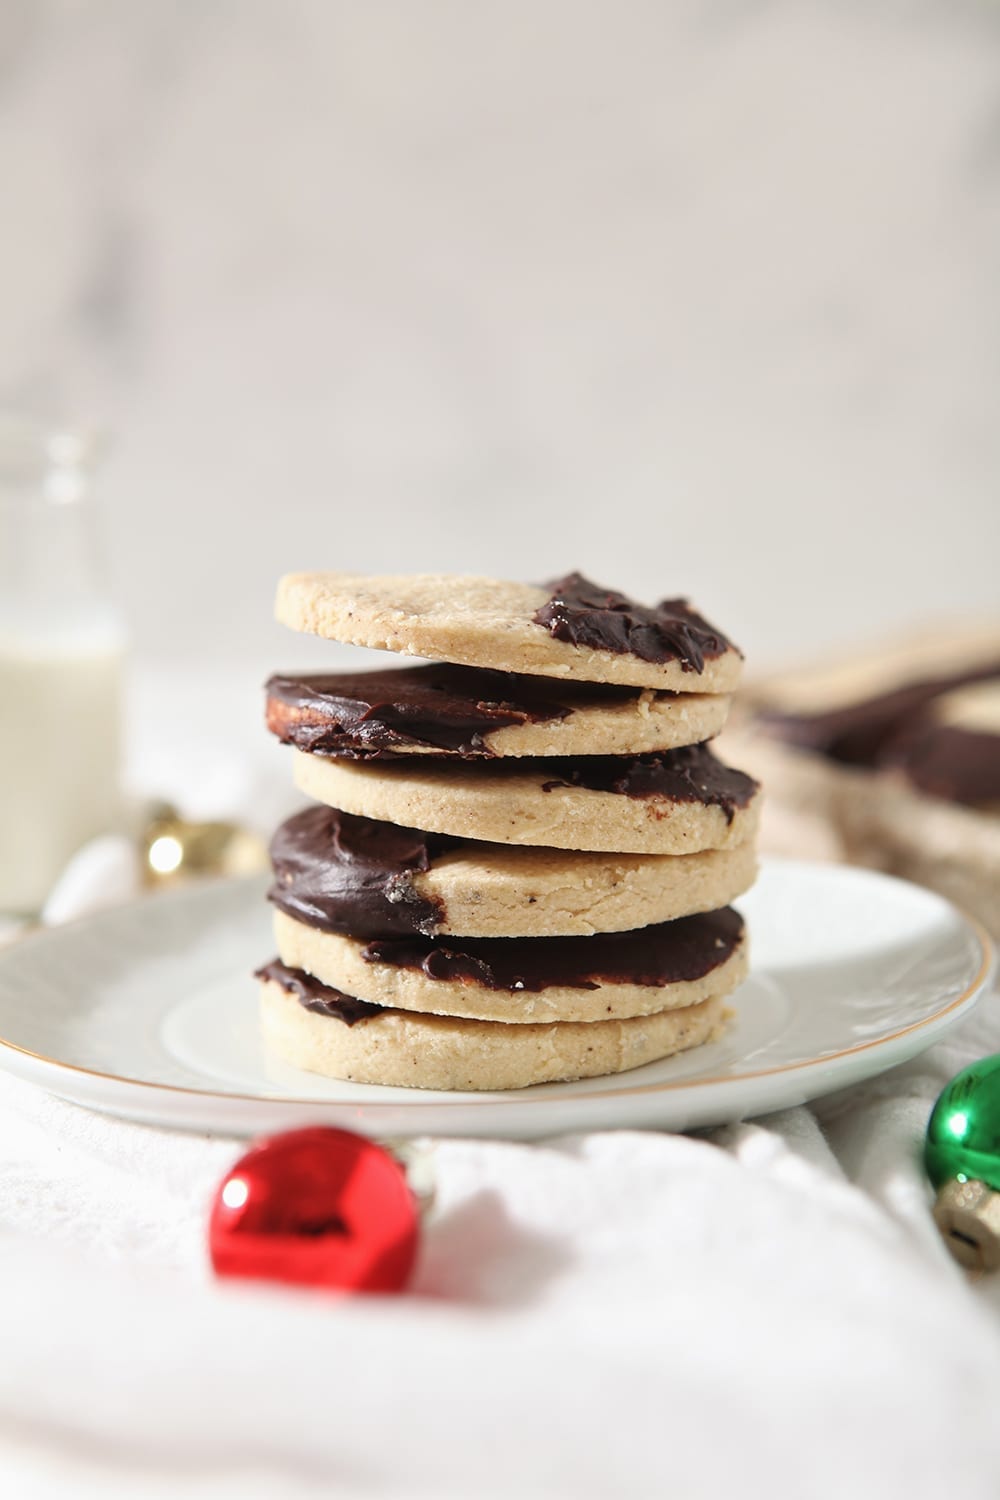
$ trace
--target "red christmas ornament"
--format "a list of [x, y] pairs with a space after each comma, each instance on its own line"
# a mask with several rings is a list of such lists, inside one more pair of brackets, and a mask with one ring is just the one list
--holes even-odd
[[403, 1289], [413, 1269], [418, 1244], [419, 1214], [402, 1165], [390, 1153], [368, 1139], [343, 1130], [315, 1126], [283, 1133], [259, 1142], [235, 1164], [218, 1187], [209, 1224], [210, 1255], [218, 1275], [273, 1279], [289, 1283], [352, 1291], [393, 1292]]

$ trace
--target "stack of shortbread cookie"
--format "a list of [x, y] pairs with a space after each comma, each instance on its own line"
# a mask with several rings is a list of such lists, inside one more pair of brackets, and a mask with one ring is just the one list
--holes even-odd
[[295, 630], [444, 663], [371, 672], [273, 677], [267, 685], [267, 725], [294, 750], [296, 784], [317, 803], [287, 820], [272, 841], [277, 959], [261, 968], [263, 1038], [276, 1053], [300, 1067], [343, 1079], [438, 1089], [503, 1089], [624, 1071], [716, 1037], [723, 1023], [723, 1001], [746, 975], [747, 957], [743, 919], [727, 905], [754, 881], [759, 788], [750, 777], [719, 762], [706, 742], [722, 729], [743, 660], [737, 648], [680, 599], [647, 608], [573, 574], [548, 587], [448, 576], [380, 577], [319, 573], [286, 576], [279, 587], [277, 617]]
[[726, 733], [726, 746], [768, 782], [769, 802], [763, 830], [765, 845], [773, 852], [821, 855], [867, 865], [920, 882], [950, 898], [1000, 935], [1000, 621], [970, 626], [946, 626], [894, 642], [869, 644], [865, 652], [762, 680], [742, 695], [742, 713]]

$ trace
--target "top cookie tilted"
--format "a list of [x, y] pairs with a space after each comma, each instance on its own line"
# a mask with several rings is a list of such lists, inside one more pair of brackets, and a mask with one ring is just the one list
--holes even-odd
[[279, 584], [275, 617], [289, 628], [345, 643], [463, 665], [527, 674], [697, 693], [730, 693], [736, 687], [743, 662], [739, 649], [680, 598], [648, 607], [594, 584], [576, 573], [545, 586], [452, 575], [365, 575], [319, 572], [286, 575]]

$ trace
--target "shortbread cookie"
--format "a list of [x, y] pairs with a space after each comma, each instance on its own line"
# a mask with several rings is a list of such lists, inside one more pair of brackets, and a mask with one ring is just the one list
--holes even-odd
[[418, 933], [487, 937], [580, 935], [632, 929], [726, 906], [752, 884], [757, 870], [753, 841], [732, 848], [681, 855], [623, 855], [518, 847], [466, 841], [353, 816], [320, 804], [303, 810], [280, 826], [270, 844], [275, 880], [269, 897], [279, 909], [306, 926], [368, 938]]
[[854, 796], [842, 794], [838, 814], [846, 846], [856, 858], [918, 882], [946, 896], [1000, 937], [1000, 677], [939, 696], [902, 724], [882, 750], [882, 769], [869, 775], [854, 769]]
[[769, 797], [762, 829], [763, 848], [784, 853], [813, 852], [823, 840], [832, 855], [904, 876], [942, 892], [1000, 932], [1000, 679], [1000, 624], [966, 629], [952, 628], [872, 652], [836, 667], [787, 674], [750, 687], [736, 723], [727, 729], [722, 744], [768, 784]]
[[510, 1090], [541, 1083], [624, 1072], [714, 1039], [723, 1029], [723, 1001], [713, 996], [692, 1007], [623, 1021], [514, 1025], [414, 1014], [368, 1006], [321, 985], [306, 974], [272, 964], [261, 970], [261, 1018], [264, 1043], [291, 1065], [327, 1076], [359, 1082], [439, 1090]]
[[911, 786], [937, 798], [1000, 814], [1000, 670], [994, 678], [936, 697], [923, 712], [906, 720], [884, 748], [882, 764], [897, 771]]
[[340, 573], [288, 574], [279, 584], [276, 618], [290, 628], [347, 643], [442, 661], [525, 674], [623, 684], [665, 690], [729, 693], [735, 688], [743, 661], [739, 650], [683, 600], [671, 598], [650, 609], [574, 574], [547, 586], [448, 575], [370, 576]]
[[693, 1005], [711, 994], [727, 994], [746, 977], [746, 946], [742, 918], [730, 908], [628, 932], [585, 937], [489, 939], [400, 937], [365, 941], [308, 927], [278, 910], [275, 914], [275, 937], [283, 964], [309, 972], [323, 982], [360, 999], [400, 1009], [508, 1022], [585, 1021], [627, 1017]]
[[750, 777], [719, 762], [705, 745], [640, 757], [590, 757], [571, 760], [502, 760], [472, 765], [412, 757], [405, 761], [365, 763], [294, 752], [294, 779], [301, 790], [317, 800], [361, 816], [463, 838], [555, 848], [632, 853], [675, 854], [734, 847], [752, 838], [758, 815], [758, 784]]
[[673, 693], [603, 684], [582, 684], [444, 664], [372, 672], [273, 676], [267, 684], [267, 726], [283, 741], [311, 753], [362, 759], [379, 759], [411, 754], [462, 757], [634, 754], [702, 742], [721, 731], [731, 700], [724, 694]]
[[905, 722], [924, 712], [934, 701], [965, 686], [1000, 679], [1000, 626], [982, 626], [964, 631], [955, 629], [869, 652], [833, 666], [800, 671], [770, 678], [750, 688], [743, 702], [756, 713], [764, 729], [776, 739], [840, 764], [871, 766], [879, 762], [884, 745], [898, 734]]

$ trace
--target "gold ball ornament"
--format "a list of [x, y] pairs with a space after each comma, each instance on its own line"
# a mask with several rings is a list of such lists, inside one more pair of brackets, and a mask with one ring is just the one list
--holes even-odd
[[199, 877], [248, 875], [266, 869], [268, 864], [266, 844], [259, 836], [240, 824], [224, 820], [202, 822], [186, 819], [170, 806], [161, 806], [156, 809], [140, 835], [140, 848], [144, 883], [151, 887], [171, 886]]

